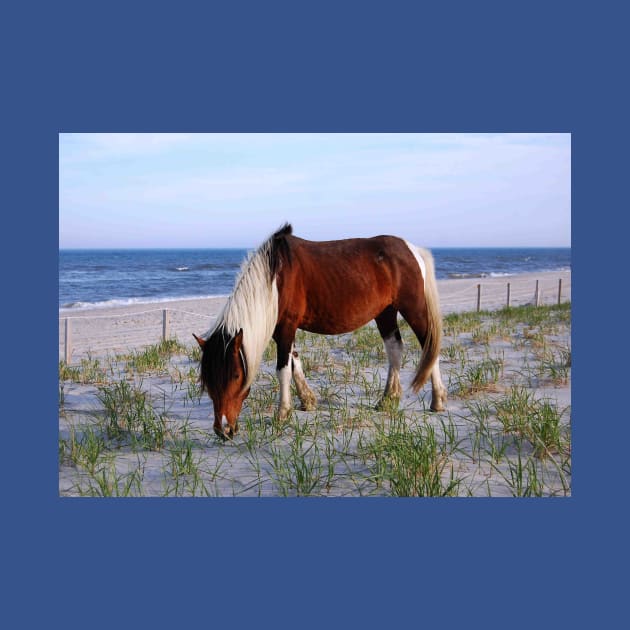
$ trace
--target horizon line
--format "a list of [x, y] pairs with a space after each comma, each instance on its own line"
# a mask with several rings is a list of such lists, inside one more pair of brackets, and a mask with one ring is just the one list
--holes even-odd
[[[58, 247], [58, 251], [125, 251], [188, 250], [237, 250], [254, 249], [260, 245], [260, 242], [256, 245], [250, 246], [123, 246], [115, 246], [91, 247], [87, 246], [69, 247]], [[526, 245], [523, 244], [519, 245], [427, 245], [427, 249], [571, 249], [571, 245]]]

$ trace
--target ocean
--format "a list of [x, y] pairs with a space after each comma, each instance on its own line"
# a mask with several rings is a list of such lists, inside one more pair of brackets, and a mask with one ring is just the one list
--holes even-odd
[[[87, 309], [96, 307], [158, 302], [167, 300], [230, 295], [235, 279], [248, 250], [240, 249], [141, 249], [137, 250], [59, 250], [59, 309]], [[507, 276], [531, 272], [571, 270], [570, 248], [433, 248], [437, 278], [475, 278]]]

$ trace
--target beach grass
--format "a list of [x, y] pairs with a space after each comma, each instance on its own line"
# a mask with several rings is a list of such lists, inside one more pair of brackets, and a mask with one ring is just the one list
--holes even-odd
[[571, 370], [570, 303], [557, 306], [525, 307], [445, 315], [441, 362], [443, 378], [449, 390], [448, 408], [444, 413], [429, 413], [430, 383], [416, 396], [407, 390], [421, 353], [412, 331], [403, 321], [399, 324], [404, 345], [401, 380], [406, 391], [402, 399], [388, 401], [376, 412], [387, 374], [387, 361], [381, 337], [373, 323], [347, 335], [327, 337], [299, 331], [295, 341], [307, 379], [319, 403], [315, 411], [301, 411], [293, 385], [294, 410], [287, 421], [276, 417], [278, 385], [275, 375], [275, 345], [270, 343], [239, 420], [240, 430], [235, 439], [224, 444], [213, 435], [211, 401], [199, 390], [198, 348], [172, 340], [112, 357], [89, 357], [74, 367], [59, 363], [59, 458], [60, 494], [67, 496], [377, 496], [406, 497], [501, 496], [565, 496], [571, 494], [571, 428], [569, 394]]

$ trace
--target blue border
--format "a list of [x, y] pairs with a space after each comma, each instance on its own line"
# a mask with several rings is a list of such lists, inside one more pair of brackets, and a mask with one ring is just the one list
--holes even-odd
[[[194, 623], [239, 625], [396, 627], [408, 622], [450, 627], [479, 622], [488, 627], [565, 627], [571, 620], [609, 625], [622, 599], [611, 569], [627, 557], [627, 544], [620, 534], [628, 519], [618, 513], [627, 493], [618, 449], [627, 442], [627, 410], [618, 401], [621, 372], [594, 348], [614, 345], [626, 319], [606, 311], [608, 326], [601, 332], [600, 296], [609, 309], [619, 230], [610, 212], [623, 207], [618, 182], [626, 179], [627, 154], [610, 147], [623, 113], [619, 98], [628, 42], [612, 3], [599, 3], [596, 15], [569, 2], [513, 4], [504, 2], [398, 3], [253, 3], [149, 2], [88, 4], [76, 1], [5, 9], [5, 59], [19, 59], [5, 85], [8, 167], [5, 206], [4, 270], [7, 311], [14, 306], [16, 336], [6, 340], [5, 364], [11, 373], [4, 424], [5, 494], [2, 537], [7, 557], [2, 570], [8, 585], [2, 616], [18, 618], [20, 627], [39, 627], [41, 613], [70, 627], [186, 627]], [[60, 500], [57, 496], [57, 273], [58, 133], [62, 131], [545, 131], [573, 133], [574, 496], [567, 500], [267, 500]]]

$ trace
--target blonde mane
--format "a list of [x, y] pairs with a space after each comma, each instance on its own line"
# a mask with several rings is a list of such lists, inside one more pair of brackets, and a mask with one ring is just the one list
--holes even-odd
[[276, 282], [271, 270], [270, 259], [273, 236], [268, 239], [254, 252], [249, 255], [243, 263], [232, 294], [228, 299], [212, 328], [203, 337], [207, 339], [222, 327], [228, 338], [234, 337], [241, 328], [243, 332], [243, 343], [242, 350], [245, 358], [246, 380], [244, 388], [250, 387], [259, 369], [263, 354], [271, 338], [276, 325], [278, 314], [278, 294]]

